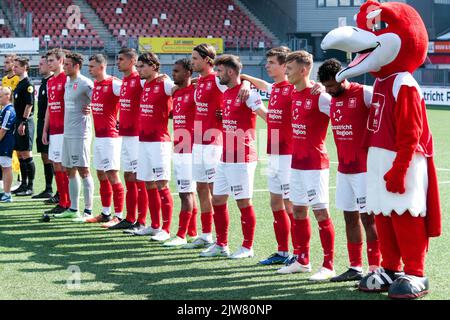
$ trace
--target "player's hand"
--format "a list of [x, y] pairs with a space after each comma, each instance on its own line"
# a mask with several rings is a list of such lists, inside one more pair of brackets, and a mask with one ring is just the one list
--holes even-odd
[[406, 177], [407, 167], [395, 165], [393, 165], [393, 167], [384, 175], [384, 179], [386, 182], [386, 190], [392, 193], [397, 193], [401, 194], [405, 193], [405, 189]]
[[49, 143], [48, 139], [48, 135], [47, 132], [43, 132], [42, 137], [42, 142], [44, 145], [48, 145]]
[[20, 136], [24, 136], [25, 134], [25, 125], [22, 123], [21, 123], [18, 128], [18, 132]]
[[91, 112], [91, 107], [89, 104], [82, 107], [82, 113], [85, 115], [89, 115]]
[[170, 77], [166, 74], [160, 74], [157, 79], [161, 82], [162, 81], [170, 80]]
[[323, 92], [325, 92], [325, 88], [321, 83], [317, 82], [311, 81], [313, 85], [313, 86], [310, 90], [310, 91], [312, 95], [317, 95]]
[[242, 85], [240, 90], [238, 94], [238, 98], [242, 101], [246, 101], [249, 97], [251, 88], [251, 86], [250, 82], [249, 82], [245, 80], [245, 81], [242, 82]]

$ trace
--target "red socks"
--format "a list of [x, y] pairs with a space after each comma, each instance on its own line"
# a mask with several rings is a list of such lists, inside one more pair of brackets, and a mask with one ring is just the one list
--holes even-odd
[[59, 195], [60, 200], [59, 201], [59, 205], [64, 208], [69, 208], [71, 203], [70, 202], [69, 189], [68, 184], [69, 186], [68, 176], [66, 172], [60, 171], [55, 171], [55, 178]]
[[202, 233], [207, 234], [212, 233], [213, 216], [213, 212], [202, 212], [201, 214], [202, 232]]
[[305, 219], [301, 220], [294, 220], [294, 230], [296, 242], [294, 245], [294, 254], [298, 256], [298, 262], [303, 265], [309, 265], [309, 245], [311, 237], [311, 232], [312, 234], [311, 227], [309, 217]]
[[273, 211], [274, 220], [273, 224], [277, 243], [278, 243], [278, 251], [289, 252], [289, 244], [290, 222], [289, 217], [284, 209], [279, 211]]
[[138, 191], [137, 200], [137, 205], [138, 215], [137, 222], [143, 225], [145, 225], [146, 221], [149, 204], [148, 203], [148, 199], [147, 195], [145, 182], [141, 181], [139, 181], [135, 184], [137, 184], [137, 193]]
[[223, 204], [225, 205], [217, 206], [213, 206], [214, 208], [214, 215], [213, 215], [216, 232], [217, 240], [216, 244], [223, 247], [228, 245], [228, 237], [229, 215], [227, 207], [227, 204]]
[[241, 213], [241, 223], [244, 240], [243, 241], [242, 246], [248, 249], [251, 249], [253, 245], [255, 231], [256, 225], [256, 217], [255, 213], [254, 208], [253, 206], [248, 206], [248, 207], [240, 209]]
[[179, 220], [179, 224], [177, 236], [183, 239], [186, 237], [186, 236], [188, 225], [190, 222], [192, 215], [192, 213], [187, 211], [181, 211], [180, 213]]
[[295, 228], [295, 221], [293, 213], [291, 212], [292, 213], [287, 213], [290, 221], [290, 231], [291, 235], [292, 243], [293, 248], [295, 249], [296, 245], [298, 241], [296, 237], [296, 234], [294, 230]]
[[381, 257], [379, 245], [379, 241], [378, 240], [374, 240], [374, 241], [367, 242], [367, 253], [369, 266], [380, 266], [381, 261]]
[[353, 243], [347, 242], [347, 246], [348, 252], [349, 257], [350, 267], [361, 268], [362, 266], [362, 256], [363, 242], [355, 243]]
[[173, 208], [174, 204], [172, 196], [170, 192], [170, 189], [166, 187], [166, 188], [158, 191], [159, 193], [160, 198], [161, 202], [161, 206], [163, 222], [162, 229], [168, 233], [170, 233], [170, 227], [171, 225]]
[[124, 190], [123, 186], [121, 182], [112, 185], [113, 199], [114, 203], [114, 207], [115, 213], [121, 213], [123, 212], [124, 202]]
[[136, 220], [137, 213], [138, 191], [137, 183], [135, 182], [126, 181], [126, 186], [127, 190], [126, 197], [126, 203], [127, 213], [126, 220], [129, 222], [135, 222]]
[[104, 207], [108, 207], [108, 209], [111, 205], [112, 201], [113, 190], [109, 180], [101, 180], [100, 183], [100, 187], [99, 191], [101, 199], [102, 206]]
[[328, 269], [333, 270], [334, 250], [334, 239], [335, 235], [334, 228], [331, 218], [320, 222], [319, 223], [319, 233], [323, 250], [324, 256], [323, 267]]
[[194, 207], [189, 223], [187, 234], [191, 237], [196, 237], [197, 235], [197, 215], [198, 211], [197, 207]]
[[148, 201], [151, 219], [151, 227], [154, 229], [158, 229], [160, 226], [160, 221], [161, 201], [160, 196], [159, 196], [157, 188], [153, 188], [155, 189], [147, 189]]

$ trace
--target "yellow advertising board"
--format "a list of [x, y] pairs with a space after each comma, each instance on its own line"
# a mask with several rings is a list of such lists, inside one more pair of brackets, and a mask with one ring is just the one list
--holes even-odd
[[193, 48], [198, 45], [204, 43], [210, 44], [215, 47], [218, 54], [223, 53], [223, 39], [219, 38], [161, 38], [139, 37], [139, 48], [141, 52], [150, 51], [154, 53], [165, 54], [187, 54], [191, 53]]

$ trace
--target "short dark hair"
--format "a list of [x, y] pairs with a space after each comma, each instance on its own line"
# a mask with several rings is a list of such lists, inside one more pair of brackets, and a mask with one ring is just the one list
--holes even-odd
[[28, 72], [29, 68], [29, 59], [25, 57], [16, 57], [14, 61], [19, 63], [21, 67], [25, 67], [25, 68]]
[[84, 59], [82, 55], [78, 53], [71, 53], [73, 52], [66, 54], [66, 59], [71, 59], [75, 65], [79, 65], [80, 68], [80, 70], [83, 64]]
[[160, 63], [159, 59], [157, 55], [151, 52], [146, 52], [148, 53], [144, 53], [139, 56], [138, 61], [139, 61], [150, 66], [155, 66], [155, 70], [158, 71], [159, 71], [160, 67]]
[[102, 54], [93, 54], [89, 59], [89, 61], [94, 61], [102, 65], [107, 65], [107, 61], [104, 55]]
[[53, 55], [55, 56], [57, 60], [64, 59], [66, 55], [66, 54], [70, 52], [68, 52], [62, 49], [58, 48], [54, 48], [54, 49], [49, 50], [46, 54], [47, 59], [49, 56]]
[[175, 64], [181, 65], [185, 70], [190, 72], [191, 74], [193, 73], [193, 69], [191, 60], [187, 58], [183, 58], [176, 61]]
[[135, 49], [131, 48], [122, 48], [119, 52], [119, 54], [121, 54], [125, 56], [129, 59], [137, 59], [138, 57], [137, 53], [136, 53]]
[[332, 58], [327, 60], [319, 67], [318, 72], [318, 78], [320, 82], [323, 82], [335, 79], [336, 75], [342, 68], [342, 66], [340, 62], [336, 59]]
[[207, 59], [209, 64], [212, 66], [214, 65], [214, 60], [216, 57], [216, 49], [210, 44], [202, 43], [193, 48], [194, 51], [198, 52], [198, 53], [203, 59]]
[[233, 69], [236, 73], [240, 73], [242, 69], [242, 64], [239, 57], [234, 55], [226, 54], [224, 54], [215, 59], [214, 65], [217, 66], [222, 65], [229, 68]]
[[276, 57], [279, 64], [282, 65], [286, 63], [287, 56], [291, 53], [291, 49], [285, 46], [281, 46], [279, 47], [273, 48], [269, 50], [266, 54], [266, 58], [272, 57]]

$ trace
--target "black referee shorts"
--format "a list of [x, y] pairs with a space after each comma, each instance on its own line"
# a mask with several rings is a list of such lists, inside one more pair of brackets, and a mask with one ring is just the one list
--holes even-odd
[[16, 122], [15, 141], [15, 146], [14, 150], [19, 151], [32, 151], [33, 147], [34, 135], [34, 120], [29, 118], [26, 122], [25, 127], [25, 135], [21, 136], [18, 132], [19, 124], [20, 126], [21, 122]]
[[44, 153], [48, 154], [49, 146], [50, 145], [45, 145], [42, 143], [42, 139], [44, 124], [44, 120], [42, 119], [38, 119], [37, 124], [37, 135], [36, 140], [37, 152], [40, 153]]

